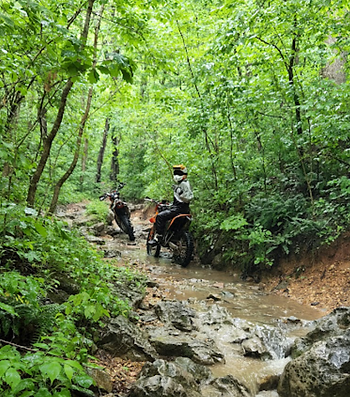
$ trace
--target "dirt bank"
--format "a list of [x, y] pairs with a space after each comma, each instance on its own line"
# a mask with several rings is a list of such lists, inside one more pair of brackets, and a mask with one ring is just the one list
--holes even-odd
[[278, 267], [272, 269], [264, 274], [261, 285], [265, 291], [286, 296], [299, 302], [308, 305], [312, 305], [328, 313], [338, 306], [350, 306], [350, 299], [349, 295], [350, 287], [350, 233], [343, 236], [330, 246], [323, 247], [315, 253], [307, 253], [298, 258], [292, 258], [282, 261]]

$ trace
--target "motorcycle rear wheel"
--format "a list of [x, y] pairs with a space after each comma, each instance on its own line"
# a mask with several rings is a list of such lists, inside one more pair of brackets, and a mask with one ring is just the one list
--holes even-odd
[[118, 221], [116, 216], [115, 218], [116, 222], [123, 232], [127, 234], [129, 237], [130, 241], [134, 241], [135, 240], [134, 231], [130, 220], [128, 216], [126, 215], [121, 215]]
[[161, 247], [159, 244], [155, 245], [152, 246], [149, 242], [150, 240], [154, 239], [155, 233], [154, 227], [149, 231], [146, 244], [147, 249], [147, 253], [150, 257], [151, 256], [158, 258], [160, 254]]
[[194, 247], [192, 235], [188, 232], [182, 232], [178, 240], [174, 243], [176, 244], [176, 248], [172, 249], [173, 253], [173, 261], [178, 264], [184, 267], [188, 266], [192, 258]]

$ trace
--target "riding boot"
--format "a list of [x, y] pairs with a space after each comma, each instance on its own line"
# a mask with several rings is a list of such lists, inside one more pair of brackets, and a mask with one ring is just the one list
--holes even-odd
[[152, 246], [156, 246], [156, 245], [160, 244], [163, 237], [162, 234], [160, 234], [156, 233], [155, 237], [149, 241], [148, 240], [148, 244]]

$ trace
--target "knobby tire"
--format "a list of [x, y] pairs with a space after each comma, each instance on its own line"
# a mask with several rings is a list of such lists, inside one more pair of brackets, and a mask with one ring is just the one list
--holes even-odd
[[129, 236], [130, 241], [134, 241], [135, 240], [134, 231], [130, 220], [128, 216], [126, 215], [121, 215], [119, 221], [116, 218], [116, 221], [121, 230]]
[[173, 258], [174, 262], [182, 266], [182, 267], [186, 267], [190, 263], [194, 249], [193, 239], [191, 234], [189, 233], [191, 232], [185, 231], [187, 232], [182, 232], [176, 244], [178, 247], [178, 252], [174, 252]]

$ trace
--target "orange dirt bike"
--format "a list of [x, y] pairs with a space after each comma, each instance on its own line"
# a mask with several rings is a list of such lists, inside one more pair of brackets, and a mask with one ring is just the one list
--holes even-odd
[[172, 205], [164, 200], [160, 202], [152, 199], [146, 198], [146, 201], [150, 201], [156, 204], [155, 211], [155, 215], [149, 220], [153, 224], [148, 234], [147, 241], [147, 254], [158, 258], [162, 247], [169, 249], [172, 254], [172, 260], [183, 267], [186, 267], [191, 261], [194, 249], [193, 239], [191, 233], [189, 232], [189, 228], [192, 221], [192, 214], [180, 214], [167, 221], [164, 234], [162, 240], [155, 245], [149, 244], [149, 241], [154, 240], [155, 234], [156, 233], [155, 224], [156, 216], [161, 212], [169, 208]]
[[114, 218], [117, 224], [123, 232], [129, 236], [130, 241], [135, 241], [134, 230], [130, 220], [130, 210], [126, 202], [125, 202], [120, 199], [120, 191], [125, 185], [125, 183], [119, 183], [117, 189], [112, 191], [109, 193], [105, 193], [99, 197], [100, 201], [104, 200], [108, 197], [110, 201], [110, 208], [114, 214]]

